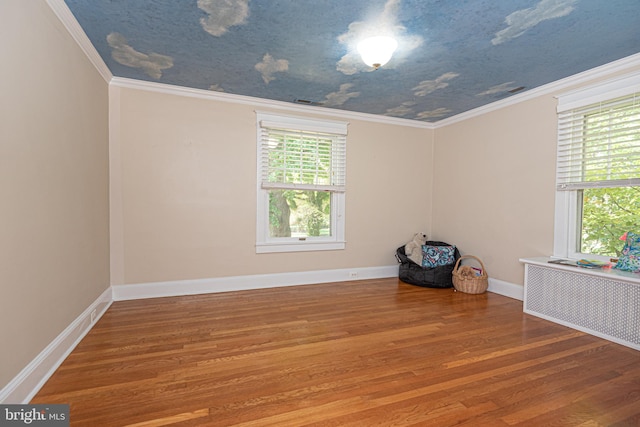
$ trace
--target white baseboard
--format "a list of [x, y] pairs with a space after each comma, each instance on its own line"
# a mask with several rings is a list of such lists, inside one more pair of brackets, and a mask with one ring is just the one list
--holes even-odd
[[522, 301], [524, 297], [524, 288], [523, 286], [496, 279], [488, 278], [488, 291]]
[[[398, 277], [398, 265], [377, 267], [328, 270], [296, 272], [203, 279], [162, 282], [153, 282], [112, 286], [114, 301], [176, 296], [225, 292], [302, 285], [380, 278]], [[524, 290], [523, 286], [496, 279], [489, 278], [489, 284], [488, 291], [522, 301], [524, 297]]]
[[[0, 391], [0, 404], [27, 404], [35, 395], [65, 359], [89, 331], [95, 323], [104, 313], [112, 303], [112, 289], [108, 288], [79, 316], [66, 328], [34, 359], [11, 381]], [[95, 309], [95, 317], [92, 322], [91, 315]]]
[[206, 279], [143, 283], [112, 286], [113, 292], [114, 301], [188, 295], [257, 289], [336, 282], [394, 277], [398, 277], [398, 265], [390, 266], [311, 271], [227, 277]]

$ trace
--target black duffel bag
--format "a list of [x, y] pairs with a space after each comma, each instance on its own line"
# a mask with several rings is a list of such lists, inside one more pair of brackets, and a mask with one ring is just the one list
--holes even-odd
[[[433, 268], [423, 267], [417, 264], [406, 256], [405, 251], [405, 246], [400, 246], [396, 252], [396, 258], [400, 264], [399, 269], [399, 279], [403, 282], [418, 286], [434, 288], [449, 288], [453, 287], [452, 274], [456, 261], [460, 258], [460, 254], [456, 246], [454, 253], [454, 262], [450, 264]], [[424, 244], [434, 246], [453, 246], [447, 243], [438, 241], [428, 241]]]

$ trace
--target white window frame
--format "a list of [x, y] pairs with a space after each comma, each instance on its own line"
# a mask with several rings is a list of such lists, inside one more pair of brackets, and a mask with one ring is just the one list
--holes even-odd
[[[578, 190], [568, 191], [556, 190], [554, 228], [554, 245], [553, 256], [557, 258], [579, 259], [586, 258], [604, 261], [609, 261], [610, 257], [584, 253], [579, 252], [578, 246], [580, 229], [579, 214], [579, 207], [582, 203], [578, 196], [582, 193]], [[640, 72], [635, 72], [591, 86], [562, 94], [557, 96], [558, 102], [557, 110], [558, 114], [563, 112], [629, 95], [640, 91]]]
[[[268, 127], [304, 131], [330, 133], [346, 137], [348, 123], [346, 122], [294, 116], [260, 111], [256, 111], [257, 139], [257, 204], [256, 227], [256, 253], [296, 252], [303, 251], [344, 250], [346, 244], [345, 237], [345, 191], [330, 191], [332, 195], [331, 204], [331, 236], [309, 236], [305, 238], [291, 237], [269, 237], [269, 188], [263, 187], [262, 138], [262, 127]], [[346, 153], [344, 161], [346, 162]]]

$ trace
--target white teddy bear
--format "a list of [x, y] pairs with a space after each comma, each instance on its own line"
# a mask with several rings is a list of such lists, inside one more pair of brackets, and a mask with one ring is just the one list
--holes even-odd
[[411, 241], [405, 245], [405, 252], [406, 256], [418, 265], [422, 266], [423, 255], [422, 250], [422, 246], [426, 243], [427, 239], [427, 235], [421, 231], [420, 233], [416, 233]]

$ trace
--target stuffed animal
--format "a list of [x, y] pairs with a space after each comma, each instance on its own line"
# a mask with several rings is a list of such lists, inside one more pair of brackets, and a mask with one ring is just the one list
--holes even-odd
[[422, 266], [423, 255], [422, 250], [422, 246], [426, 243], [427, 239], [427, 235], [422, 232], [415, 234], [412, 240], [405, 245], [405, 252], [406, 256], [418, 265]]
[[464, 265], [466, 266], [461, 266], [458, 271], [459, 275], [463, 278], [468, 279], [473, 279], [477, 277], [478, 277], [478, 275], [475, 270], [472, 267]]

